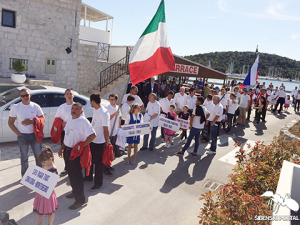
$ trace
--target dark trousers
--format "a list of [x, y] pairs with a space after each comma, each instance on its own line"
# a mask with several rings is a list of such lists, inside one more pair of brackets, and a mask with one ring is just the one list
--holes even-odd
[[84, 182], [81, 165], [80, 162], [80, 156], [74, 159], [75, 160], [70, 160], [70, 156], [72, 149], [73, 148], [65, 147], [64, 152], [63, 154], [66, 165], [66, 169], [69, 177], [73, 195], [74, 195], [75, 199], [76, 202], [81, 204], [85, 203], [84, 188]]
[[216, 124], [213, 125], [215, 126], [211, 126], [210, 129], [210, 133], [211, 145], [210, 150], [215, 152], [217, 147], [217, 143], [218, 129], [218, 125]]
[[92, 142], [91, 144], [90, 142], [90, 146], [92, 157], [92, 163], [89, 176], [88, 177], [91, 181], [93, 178], [94, 173], [93, 169], [95, 168], [95, 175], [94, 184], [98, 186], [102, 186], [103, 181], [103, 177], [104, 165], [102, 162], [104, 149], [105, 149], [105, 143], [101, 144], [97, 144]]
[[187, 139], [187, 130], [183, 129], [185, 130], [182, 130], [182, 132], [180, 136], [181, 141], [183, 138]]
[[236, 123], [237, 117], [238, 115], [239, 117], [240, 112], [239, 114], [239, 110], [238, 108], [235, 112], [233, 119], [233, 123]]
[[226, 131], [229, 132], [231, 130], [233, 121], [234, 114], [227, 113], [228, 121], [228, 125]]
[[[61, 134], [61, 146], [63, 143], [65, 135], [65, 131], [63, 130]], [[65, 165], [64, 170], [66, 170], [66, 163], [65, 158], [63, 158], [64, 160]]]
[[247, 120], [250, 120], [250, 117], [252, 109], [251, 106], [248, 108], [247, 116]]
[[164, 129], [165, 128], [161, 127], [161, 135], [162, 139], [165, 139]]
[[267, 122], [265, 121], [266, 113], [266, 109], [263, 109], [262, 112], [261, 117], [262, 115], [262, 122]]
[[295, 110], [296, 112], [296, 109], [299, 113], [300, 104], [300, 100], [298, 99], [299, 100], [295, 100], [295, 108], [294, 106]]
[[113, 136], [111, 136], [110, 139], [111, 144], [113, 145], [113, 150], [115, 158], [116, 157], [120, 157], [121, 155], [120, 156], [119, 146], [116, 145], [117, 135]]
[[208, 125], [206, 125], [205, 124], [204, 129], [202, 133], [202, 139], [206, 141], [209, 141], [210, 139], [210, 121], [208, 121]]
[[278, 106], [279, 104], [280, 106], [280, 107], [278, 111], [278, 113], [281, 113], [283, 105], [285, 101], [285, 98], [281, 97], [279, 99], [278, 97], [277, 103], [276, 103], [274, 111], [276, 111]]
[[185, 152], [189, 147], [193, 138], [195, 138], [194, 153], [198, 153], [197, 152], [199, 146], [200, 138], [201, 129], [199, 129], [192, 127], [192, 129], [190, 131], [187, 141], [182, 150], [182, 152]]

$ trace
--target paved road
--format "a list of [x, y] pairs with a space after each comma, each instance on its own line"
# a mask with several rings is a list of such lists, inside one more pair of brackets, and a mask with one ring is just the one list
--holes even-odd
[[[99, 192], [93, 193], [88, 190], [93, 184], [89, 182], [85, 183], [85, 191], [89, 203], [79, 210], [71, 211], [67, 207], [72, 204], [73, 200], [66, 199], [65, 195], [71, 190], [68, 177], [60, 178], [56, 191], [58, 198], [59, 208], [55, 217], [55, 224], [68, 224], [75, 225], [79, 224], [102, 225], [110, 224], [115, 225], [125, 224], [136, 225], [169, 225], [189, 225], [198, 224], [198, 214], [202, 204], [198, 199], [200, 195], [227, 182], [227, 175], [232, 172], [235, 162], [234, 153], [237, 149], [233, 146], [237, 142], [253, 144], [257, 141], [264, 141], [268, 144], [284, 125], [295, 119], [299, 120], [299, 115], [294, 115], [290, 109], [291, 114], [285, 113], [280, 116], [275, 116], [268, 111], [266, 126], [261, 125], [256, 128], [251, 122], [246, 128], [239, 127], [234, 128], [232, 134], [221, 132], [216, 156], [205, 155], [205, 150], [209, 145], [202, 143], [198, 150], [199, 157], [186, 156], [181, 157], [173, 156], [181, 148], [183, 144], [178, 143], [178, 135], [175, 139], [172, 148], [166, 150], [161, 143], [154, 152], [146, 151], [138, 152], [138, 162], [135, 166], [125, 164], [126, 157], [116, 159], [113, 164], [115, 172], [113, 177], [105, 177], [103, 186]], [[20, 166], [19, 159], [20, 155], [17, 143], [0, 144], [1, 157], [0, 170], [0, 209], [8, 211], [11, 217], [17, 220], [20, 225], [29, 225], [36, 224], [37, 216], [31, 212], [35, 193], [29, 193], [28, 189], [19, 184], [20, 180]], [[63, 168], [63, 160], [58, 158], [56, 153], [55, 161], [60, 172]], [[49, 145], [57, 152], [60, 146], [51, 144], [48, 139], [43, 142]], [[161, 140], [157, 134], [157, 143]], [[32, 155], [29, 160], [34, 163]], [[188, 151], [192, 151], [192, 146]]]

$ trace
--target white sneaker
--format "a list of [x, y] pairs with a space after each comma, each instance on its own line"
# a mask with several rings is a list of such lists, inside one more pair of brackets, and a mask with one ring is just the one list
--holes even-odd
[[165, 139], [163, 137], [161, 140], [161, 143], [164, 143], [165, 141]]
[[167, 142], [164, 147], [168, 148], [169, 144]]
[[216, 154], [216, 152], [214, 151], [209, 150], [207, 153], [208, 154], [213, 155], [211, 154]]
[[171, 146], [171, 144], [167, 144], [167, 148], [170, 148]]

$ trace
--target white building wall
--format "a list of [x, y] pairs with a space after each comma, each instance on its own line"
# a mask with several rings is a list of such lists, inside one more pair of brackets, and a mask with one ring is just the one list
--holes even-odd
[[[11, 1], [0, 1], [0, 10], [5, 9], [16, 11], [16, 28], [12, 28], [0, 26], [0, 77], [9, 77], [13, 71], [9, 67], [9, 58], [15, 58], [28, 59], [28, 69], [27, 74], [34, 75], [39, 79], [53, 80], [56, 86], [72, 88], [77, 89], [77, 53], [79, 34], [80, 13], [81, 7], [81, 0], [15, 0]], [[56, 59], [56, 74], [45, 74], [45, 62], [46, 58]], [[70, 39], [72, 39], [72, 52], [68, 55], [64, 49], [70, 46]]]
[[86, 40], [94, 42], [99, 42], [106, 43], [110, 44], [110, 32], [89, 27], [80, 25], [79, 38], [81, 41], [79, 42], [86, 44], [92, 44], [89, 42], [85, 42], [81, 40]]

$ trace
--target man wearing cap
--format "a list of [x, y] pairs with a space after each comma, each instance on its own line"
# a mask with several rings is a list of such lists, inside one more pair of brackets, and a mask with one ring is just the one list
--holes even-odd
[[21, 175], [23, 176], [28, 168], [29, 146], [30, 145], [34, 154], [36, 165], [41, 166], [40, 162], [38, 161], [38, 157], [42, 147], [42, 143], [37, 143], [36, 137], [34, 133], [34, 129], [33, 126], [35, 117], [43, 117], [44, 115], [42, 110], [40, 106], [35, 103], [30, 101], [31, 95], [28, 89], [23, 88], [20, 92], [21, 103], [15, 104], [11, 107], [9, 115], [8, 124], [10, 128], [17, 136], [18, 143], [20, 148], [21, 158]]

